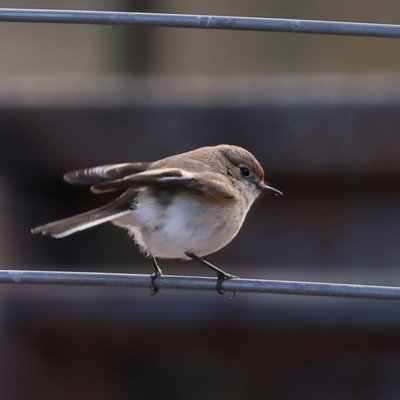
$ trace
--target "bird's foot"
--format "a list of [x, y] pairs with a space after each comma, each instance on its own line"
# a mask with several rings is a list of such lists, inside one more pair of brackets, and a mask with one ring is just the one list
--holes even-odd
[[151, 291], [151, 295], [155, 295], [159, 291], [159, 287], [158, 289], [155, 284], [158, 277], [162, 275], [162, 273], [160, 272], [155, 272], [151, 274], [151, 280], [152, 286]]
[[[195, 260], [204, 265], [213, 271], [217, 274], [217, 287], [216, 287], [219, 294], [223, 295], [224, 293], [222, 290], [222, 285], [223, 281], [229, 279], [238, 278], [238, 277], [227, 273], [205, 260], [190, 252], [186, 252], [185, 254], [189, 257]], [[231, 300], [234, 296], [236, 292], [232, 292]]]
[[[222, 284], [224, 280], [238, 278], [238, 276], [232, 275], [227, 273], [223, 271], [217, 273], [217, 285], [216, 287], [217, 291], [220, 295], [224, 295], [225, 293], [226, 292], [222, 291]], [[232, 292], [232, 295], [230, 299], [231, 299], [235, 296], [235, 292]]]
[[151, 295], [155, 295], [158, 291], [160, 289], [156, 287], [155, 282], [158, 277], [162, 275], [162, 271], [157, 262], [156, 258], [154, 257], [152, 257], [152, 262], [155, 273], [151, 274], [151, 282], [152, 284]]

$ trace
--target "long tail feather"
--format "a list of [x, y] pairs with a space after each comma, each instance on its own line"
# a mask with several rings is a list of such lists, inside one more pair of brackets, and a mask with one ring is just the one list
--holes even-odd
[[39, 226], [30, 231], [34, 234], [40, 233], [44, 235], [48, 234], [56, 238], [61, 238], [69, 235], [113, 220], [133, 211], [133, 204], [132, 191], [127, 191], [117, 199], [110, 203], [100, 208], [71, 217]]

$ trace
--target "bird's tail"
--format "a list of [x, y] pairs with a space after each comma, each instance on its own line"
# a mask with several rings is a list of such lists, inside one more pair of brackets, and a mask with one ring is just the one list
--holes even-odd
[[101, 224], [118, 218], [133, 211], [134, 205], [132, 197], [128, 191], [112, 202], [100, 208], [71, 217], [39, 226], [30, 231], [35, 234], [40, 233], [44, 235], [48, 234], [56, 238], [61, 238], [69, 235]]

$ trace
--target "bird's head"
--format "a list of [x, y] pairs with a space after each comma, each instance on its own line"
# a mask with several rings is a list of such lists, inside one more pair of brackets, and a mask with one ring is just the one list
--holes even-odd
[[257, 159], [249, 152], [241, 147], [229, 145], [221, 145], [219, 149], [226, 160], [227, 170], [228, 175], [236, 181], [242, 188], [247, 198], [251, 204], [261, 192], [272, 193], [276, 195], [281, 195], [283, 193], [264, 182], [264, 171]]

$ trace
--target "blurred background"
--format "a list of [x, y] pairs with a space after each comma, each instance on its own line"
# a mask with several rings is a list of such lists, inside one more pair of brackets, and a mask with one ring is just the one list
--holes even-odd
[[[385, 285], [400, 285], [399, 261], [400, 193], [400, 44], [399, 40], [316, 35], [174, 29], [170, 28], [4, 23], [0, 25], [0, 268], [151, 273], [153, 268], [123, 231], [108, 224], [59, 240], [29, 234], [32, 227], [94, 208], [110, 200], [105, 196], [94, 196], [85, 188], [68, 186], [61, 177], [68, 170], [108, 163], [153, 160], [201, 146], [228, 143], [242, 146], [254, 153], [266, 169], [266, 181], [284, 192], [284, 197], [265, 196], [256, 202], [235, 242], [206, 259], [240, 277]], [[227, 294], [161, 290], [154, 298], [147, 290], [133, 289], [1, 285], [0, 291], [0, 397], [5, 400], [24, 399], [216, 399], [374, 399], [400, 399], [400, 304], [393, 302], [239, 294], [231, 302]], [[343, 1], [291, 0], [204, 1], [180, 0], [59, 0], [56, 8], [256, 16], [389, 23], [400, 23], [400, 5], [388, 0]], [[209, 275], [207, 271], [191, 262], [159, 262], [166, 274]], [[54, 8], [54, 1], [1, 1], [0, 7]]]

